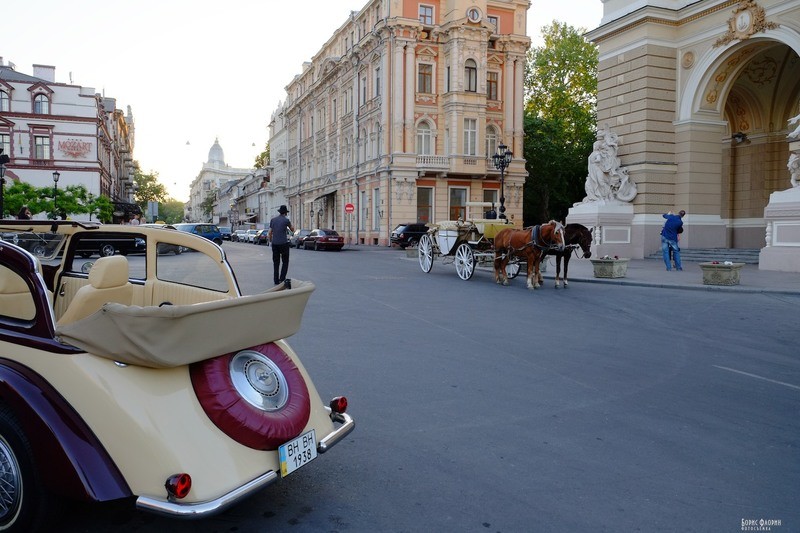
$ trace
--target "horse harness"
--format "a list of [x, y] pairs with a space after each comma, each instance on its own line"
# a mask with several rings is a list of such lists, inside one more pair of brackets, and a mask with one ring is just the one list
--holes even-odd
[[[541, 251], [559, 251], [559, 247], [556, 243], [552, 241], [548, 243], [543, 242], [541, 238], [541, 225], [533, 226], [531, 233], [531, 241], [530, 245], [534, 246]], [[556, 226], [554, 233], [557, 231], [558, 226]]]

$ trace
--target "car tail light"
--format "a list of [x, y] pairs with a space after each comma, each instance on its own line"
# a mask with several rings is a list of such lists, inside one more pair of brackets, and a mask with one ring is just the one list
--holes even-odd
[[171, 476], [166, 480], [165, 487], [170, 497], [181, 499], [186, 497], [191, 489], [191, 485], [192, 483], [190, 474], [184, 473], [179, 473]]
[[336, 413], [345, 413], [348, 406], [348, 402], [347, 398], [343, 396], [333, 398], [329, 404], [332, 411]]

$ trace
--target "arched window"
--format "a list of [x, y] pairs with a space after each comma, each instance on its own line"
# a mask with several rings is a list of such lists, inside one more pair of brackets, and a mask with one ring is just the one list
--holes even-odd
[[0, 91], [0, 112], [6, 112], [10, 111], [10, 101], [8, 93], [4, 91]]
[[488, 126], [486, 129], [486, 157], [491, 158], [495, 153], [497, 149], [498, 140], [498, 136], [497, 131], [493, 126]]
[[428, 122], [424, 121], [417, 126], [417, 140], [416, 153], [419, 155], [432, 155], [433, 151], [432, 134], [430, 126]]
[[465, 63], [465, 77], [464, 81], [465, 85], [465, 91], [470, 92], [477, 92], [477, 65], [474, 60], [468, 59]]
[[34, 108], [33, 110], [34, 114], [49, 114], [50, 112], [49, 106], [50, 102], [48, 96], [44, 94], [37, 94], [34, 100]]

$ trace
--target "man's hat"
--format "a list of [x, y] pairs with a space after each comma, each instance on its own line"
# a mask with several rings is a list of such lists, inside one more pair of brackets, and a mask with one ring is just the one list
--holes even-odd
[[282, 205], [278, 208], [278, 212], [281, 214], [285, 214], [289, 212], [286, 206], [287, 205]]

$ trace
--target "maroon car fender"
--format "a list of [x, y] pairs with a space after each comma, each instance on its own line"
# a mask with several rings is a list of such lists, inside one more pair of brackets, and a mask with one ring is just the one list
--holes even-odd
[[41, 376], [26, 366], [8, 359], [0, 358], [0, 400], [14, 411], [31, 444], [35, 462], [40, 478], [50, 492], [76, 500], [93, 501], [105, 501], [133, 496], [122, 475], [90, 428], [60, 394]]

